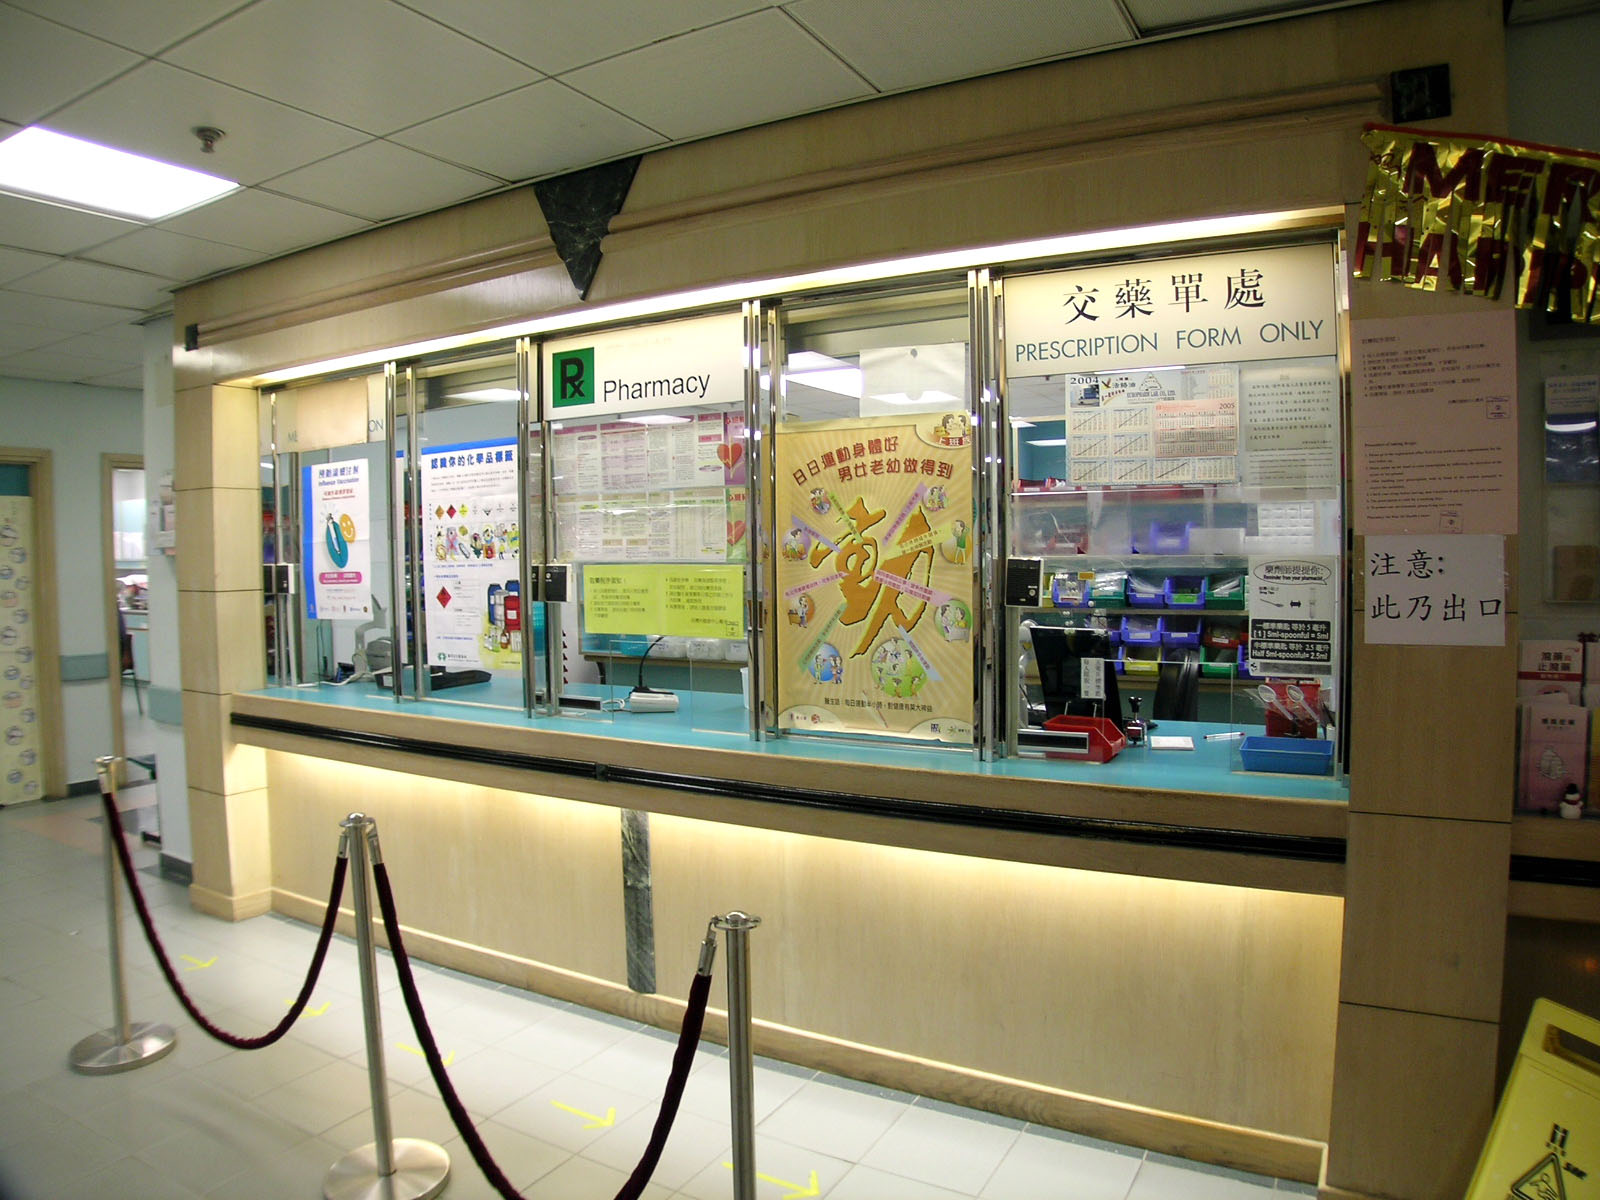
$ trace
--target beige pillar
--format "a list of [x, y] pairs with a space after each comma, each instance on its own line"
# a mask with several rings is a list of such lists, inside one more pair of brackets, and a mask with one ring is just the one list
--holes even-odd
[[261, 577], [261, 524], [256, 393], [251, 389], [210, 385], [185, 388], [176, 393], [176, 491], [178, 542], [177, 561], [185, 747], [194, 871], [189, 900], [195, 909], [232, 920], [265, 913], [271, 906], [271, 872], [264, 756], [259, 749], [234, 745], [229, 729], [230, 694], [265, 686]]

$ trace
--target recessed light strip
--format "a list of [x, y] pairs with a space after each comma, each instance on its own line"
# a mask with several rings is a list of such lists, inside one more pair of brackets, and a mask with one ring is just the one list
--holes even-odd
[[748, 280], [684, 292], [642, 298], [523, 320], [497, 327], [304, 364], [231, 381], [244, 386], [265, 386], [379, 365], [392, 359], [409, 359], [508, 339], [655, 316], [670, 317], [674, 312], [738, 302], [758, 296], [796, 293], [1002, 263], [1018, 264], [1033, 260], [1334, 224], [1343, 220], [1343, 207], [1328, 207], [1165, 223], [956, 250], [760, 280]]

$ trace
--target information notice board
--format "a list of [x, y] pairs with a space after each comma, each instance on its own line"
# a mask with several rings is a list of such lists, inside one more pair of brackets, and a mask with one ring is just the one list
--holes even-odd
[[741, 565], [661, 564], [585, 564], [582, 572], [584, 633], [735, 639], [745, 638], [745, 573]]

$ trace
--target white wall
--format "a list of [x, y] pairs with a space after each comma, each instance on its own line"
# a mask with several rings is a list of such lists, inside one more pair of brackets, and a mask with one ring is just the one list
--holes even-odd
[[163, 863], [170, 859], [192, 864], [181, 706], [180, 651], [176, 559], [152, 544], [156, 527], [155, 508], [161, 502], [161, 480], [175, 469], [174, 382], [172, 361], [173, 323], [170, 316], [148, 321], [144, 327], [143, 443], [144, 447], [150, 658], [150, 711], [154, 720], [154, 747], [158, 763], [157, 790]]
[[[141, 392], [136, 391], [0, 377], [0, 444], [51, 450], [54, 481], [55, 564], [61, 656], [106, 654], [108, 586], [103, 570], [101, 453], [140, 454], [142, 442]], [[112, 752], [111, 682], [102, 680], [62, 684], [62, 707], [68, 784], [95, 781], [94, 758]]]

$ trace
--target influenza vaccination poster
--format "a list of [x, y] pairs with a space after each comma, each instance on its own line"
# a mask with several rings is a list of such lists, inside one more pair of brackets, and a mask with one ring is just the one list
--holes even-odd
[[304, 513], [302, 558], [306, 574], [304, 592], [308, 619], [371, 619], [372, 611], [371, 523], [366, 460], [357, 459], [316, 464], [303, 468]]
[[972, 426], [966, 412], [814, 423], [781, 428], [776, 437], [778, 584], [777, 686], [781, 728], [861, 732], [969, 744], [972, 738], [974, 594], [972, 460]]
[[518, 522], [516, 440], [511, 438], [428, 448], [420, 461], [420, 495], [427, 663], [452, 669], [520, 669], [525, 624], [520, 585], [520, 530]]

